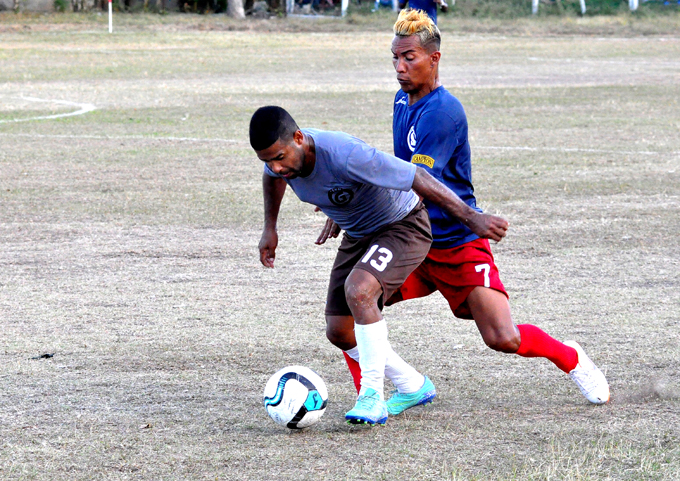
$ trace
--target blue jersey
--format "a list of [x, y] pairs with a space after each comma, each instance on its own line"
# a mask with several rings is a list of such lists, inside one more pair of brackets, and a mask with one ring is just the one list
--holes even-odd
[[[408, 95], [400, 89], [395, 97], [393, 124], [393, 139], [395, 156], [424, 168], [432, 175], [452, 190], [468, 205], [477, 211], [482, 212], [476, 205], [471, 177], [471, 162], [466, 115], [460, 101], [453, 96], [443, 87], [439, 87], [413, 105], [408, 106]], [[434, 241], [431, 247], [438, 248], [452, 248], [479, 238], [469, 228], [434, 204], [424, 200], [430, 216]]]
[[[373, 233], [383, 226], [400, 220], [407, 216], [420, 200], [411, 189], [417, 166], [406, 164], [396, 157], [377, 150], [349, 134], [311, 129], [302, 129], [303, 133], [314, 139], [316, 160], [312, 173], [306, 177], [299, 177], [285, 180], [301, 201], [317, 206], [351, 236], [357, 238]], [[265, 173], [274, 177], [280, 177], [273, 173], [265, 163]]]
[[425, 11], [435, 24], [437, 24], [437, 6], [439, 5], [432, 0], [409, 0], [409, 8], [416, 10], [421, 10]]

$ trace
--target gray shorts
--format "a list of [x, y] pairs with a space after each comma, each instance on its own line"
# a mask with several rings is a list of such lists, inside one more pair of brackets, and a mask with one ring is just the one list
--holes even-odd
[[357, 239], [344, 234], [331, 273], [326, 304], [325, 315], [353, 315], [346, 301], [344, 287], [345, 281], [353, 269], [361, 269], [370, 272], [381, 284], [383, 292], [378, 304], [381, 309], [388, 298], [394, 293], [425, 258], [431, 246], [432, 238], [429, 216], [426, 209], [421, 202], [403, 219], [383, 227], [374, 233]]

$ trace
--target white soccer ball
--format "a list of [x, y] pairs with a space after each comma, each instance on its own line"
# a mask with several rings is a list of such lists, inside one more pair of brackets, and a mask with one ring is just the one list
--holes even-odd
[[320, 376], [311, 369], [301, 366], [288, 366], [276, 372], [268, 381], [264, 390], [263, 403], [268, 415], [277, 423], [292, 429], [302, 429], [317, 423], [322, 416], [326, 408], [328, 397], [326, 385]]

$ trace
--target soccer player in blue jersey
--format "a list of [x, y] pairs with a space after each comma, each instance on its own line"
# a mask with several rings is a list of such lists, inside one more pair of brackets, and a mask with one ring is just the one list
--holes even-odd
[[[425, 198], [434, 237], [432, 247], [426, 258], [385, 304], [389, 305], [404, 300], [426, 296], [437, 290], [443, 294], [456, 317], [474, 320], [486, 344], [492, 349], [525, 357], [544, 357], [551, 361], [574, 380], [585, 397], [594, 404], [605, 404], [610, 398], [609, 387], [605, 377], [575, 341], [559, 342], [536, 326], [528, 324], [515, 325], [512, 319], [507, 294], [502, 284], [487, 240], [477, 235], [464, 218], [453, 216]], [[428, 172], [452, 190], [472, 209], [478, 212], [471, 177], [471, 156], [466, 115], [460, 102], [443, 87], [439, 79], [438, 68], [441, 57], [440, 47], [441, 35], [435, 24], [423, 11], [406, 10], [401, 12], [394, 26], [395, 37], [392, 42], [393, 63], [401, 89], [395, 95], [393, 122], [394, 155]], [[388, 400], [388, 411], [393, 415], [419, 403], [419, 397], [398, 392], [393, 399]], [[349, 358], [350, 370], [355, 378], [360, 373]]]
[[387, 327], [381, 312], [384, 303], [426, 256], [432, 240], [428, 216], [419, 196], [439, 206], [454, 217], [468, 219], [469, 227], [479, 235], [499, 241], [505, 234], [507, 224], [504, 220], [474, 210], [423, 169], [375, 149], [345, 133], [299, 128], [290, 115], [280, 107], [271, 106], [258, 109], [250, 120], [250, 142], [259, 159], [264, 162], [263, 182], [265, 221], [259, 247], [261, 264], [273, 268], [278, 240], [276, 226], [281, 200], [288, 185], [302, 201], [316, 205], [345, 232], [331, 274], [326, 305], [327, 338], [342, 350], [349, 350], [360, 363], [361, 386], [355, 407], [345, 415], [348, 422], [358, 424], [385, 424], [388, 414], [383, 395], [383, 385], [385, 374], [403, 392], [419, 391], [421, 403], [429, 402], [435, 395], [434, 386], [393, 351], [387, 339]]

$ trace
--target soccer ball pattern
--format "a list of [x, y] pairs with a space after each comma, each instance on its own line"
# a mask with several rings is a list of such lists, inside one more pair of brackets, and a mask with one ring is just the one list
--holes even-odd
[[319, 375], [310, 369], [302, 366], [288, 366], [276, 372], [268, 381], [265, 387], [263, 401], [264, 406], [269, 416], [277, 423], [292, 429], [302, 429], [317, 423], [322, 416], [327, 406], [328, 394], [325, 383]]

